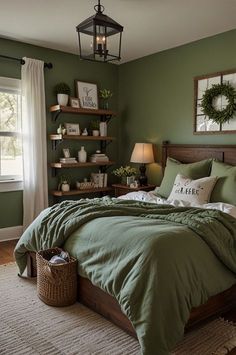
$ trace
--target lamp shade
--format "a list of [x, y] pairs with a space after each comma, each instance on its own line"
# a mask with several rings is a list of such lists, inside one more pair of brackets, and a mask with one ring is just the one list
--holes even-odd
[[130, 161], [134, 163], [143, 163], [141, 164], [153, 163], [154, 161], [153, 149], [153, 145], [150, 143], [136, 143], [133, 150]]

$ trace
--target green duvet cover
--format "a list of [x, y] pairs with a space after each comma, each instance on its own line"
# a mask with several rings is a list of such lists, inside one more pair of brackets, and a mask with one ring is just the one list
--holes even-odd
[[185, 325], [188, 320], [191, 309], [205, 302], [211, 296], [223, 291], [236, 283], [236, 219], [218, 211], [193, 208], [164, 206], [140, 202], [104, 198], [91, 200], [65, 201], [44, 211], [40, 215], [24, 233], [16, 246], [15, 255], [21, 274], [26, 267], [26, 252], [57, 246], [62, 246], [79, 260], [79, 273], [116, 298], [124, 312], [131, 321], [137, 333], [143, 355], [167, 355], [183, 335]]

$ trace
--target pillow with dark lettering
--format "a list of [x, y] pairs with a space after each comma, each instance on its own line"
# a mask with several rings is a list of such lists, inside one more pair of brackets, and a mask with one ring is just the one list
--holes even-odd
[[211, 193], [217, 181], [217, 177], [205, 177], [197, 180], [193, 180], [180, 174], [178, 174], [175, 179], [173, 187], [171, 192], [167, 200], [180, 200], [188, 202], [192, 204], [202, 205], [208, 203], [210, 199]]
[[157, 192], [161, 197], [168, 198], [169, 195], [173, 186], [174, 181], [177, 175], [177, 174], [181, 174], [192, 179], [199, 179], [205, 177], [209, 177], [212, 163], [212, 159], [203, 160], [193, 163], [182, 163], [177, 160], [168, 157], [166, 163], [165, 171], [164, 172], [164, 176], [160, 186]]

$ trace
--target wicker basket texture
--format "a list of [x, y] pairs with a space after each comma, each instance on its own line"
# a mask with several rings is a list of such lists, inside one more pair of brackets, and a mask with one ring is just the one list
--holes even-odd
[[37, 289], [38, 297], [45, 303], [52, 306], [66, 306], [71, 305], [76, 302], [77, 298], [77, 260], [71, 256], [69, 262], [62, 264], [54, 264], [49, 262], [52, 256], [60, 254], [60, 252], [63, 250], [59, 248], [51, 248], [53, 249], [42, 250], [36, 253], [37, 267]]

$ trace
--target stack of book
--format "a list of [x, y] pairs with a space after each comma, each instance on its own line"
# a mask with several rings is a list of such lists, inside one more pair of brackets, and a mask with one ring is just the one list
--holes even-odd
[[92, 173], [91, 176], [91, 180], [94, 184], [94, 187], [97, 188], [107, 187], [107, 173]]
[[90, 161], [91, 162], [97, 163], [100, 162], [105, 162], [109, 161], [109, 159], [105, 154], [101, 153], [96, 153], [92, 155], [91, 154]]
[[63, 157], [65, 158], [60, 158], [60, 163], [66, 164], [65, 163], [71, 164], [76, 163], [77, 163], [76, 158], [72, 157], [68, 158]]

